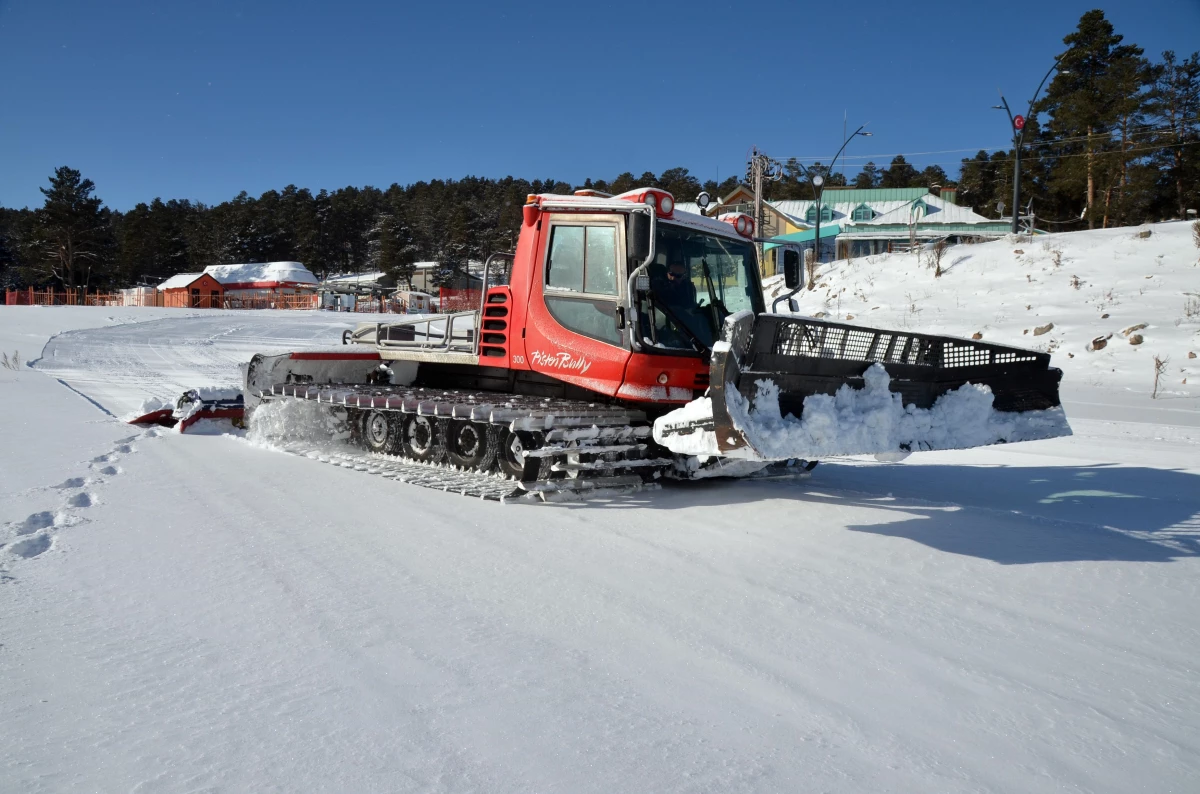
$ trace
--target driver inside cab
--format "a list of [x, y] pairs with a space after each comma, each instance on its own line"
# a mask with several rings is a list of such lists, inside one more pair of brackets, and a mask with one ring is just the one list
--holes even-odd
[[[664, 269], [661, 263], [651, 267], [654, 302], [653, 323], [657, 342], [664, 347], [693, 350], [693, 341], [687, 330], [695, 333], [697, 304], [697, 291], [688, 267], [679, 251], [673, 250], [666, 254], [667, 265]], [[681, 328], [679, 324], [685, 324], [688, 330]]]
[[696, 306], [696, 290], [686, 266], [683, 262], [677, 260], [670, 263], [667, 268], [664, 284], [658, 294], [663, 301], [673, 308], [686, 310]]

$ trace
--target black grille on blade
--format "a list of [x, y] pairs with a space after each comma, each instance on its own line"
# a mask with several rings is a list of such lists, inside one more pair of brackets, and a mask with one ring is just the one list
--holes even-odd
[[[993, 393], [995, 409], [1003, 411], [1039, 410], [1059, 405], [1058, 385], [1062, 371], [1051, 367], [1049, 354], [977, 341], [894, 330], [885, 330], [784, 315], [758, 315], [739, 366], [738, 390], [753, 397], [758, 379], [770, 379], [779, 386], [781, 408], [799, 417], [804, 397], [813, 394], [834, 394], [843, 384], [862, 389], [864, 372], [876, 362], [888, 370], [891, 391], [901, 394], [905, 403], [927, 408], [942, 394], [968, 383], [987, 385]], [[741, 340], [734, 339], [734, 349]]]
[[877, 330], [813, 320], [790, 319], [785, 323], [779, 323], [776, 328], [772, 353], [783, 356], [822, 358], [948, 368], [1026, 362], [1049, 361], [1048, 355], [1035, 352], [971, 341], [909, 333]]

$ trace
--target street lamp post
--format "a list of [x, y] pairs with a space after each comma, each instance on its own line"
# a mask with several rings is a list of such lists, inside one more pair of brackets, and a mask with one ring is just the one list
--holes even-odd
[[[814, 194], [816, 223], [815, 227], [814, 252], [814, 261], [819, 263], [821, 259], [820, 225], [822, 210], [822, 200], [824, 177], [818, 173], [810, 176], [810, 181]], [[833, 159], [829, 170], [831, 174], [838, 158], [842, 153], [851, 139], [857, 136], [871, 137], [874, 133], [863, 131], [866, 125], [864, 124], [846, 138]]]
[[810, 181], [813, 189], [816, 210], [815, 215], [814, 261], [819, 263], [821, 254], [820, 247], [820, 226], [822, 211], [822, 205], [821, 198], [823, 190], [824, 178], [818, 173], [811, 177]]
[[[1034, 106], [1041, 90], [1052, 73], [1059, 69], [1059, 64], [1062, 56], [1058, 56], [1039, 84], [1029, 104], [1026, 116], [1019, 115], [1014, 117], [1005, 98], [1001, 92], [1001, 105], [994, 106], [994, 109], [1004, 109], [1008, 115], [1013, 132], [1014, 150], [1014, 180], [1011, 231], [1014, 235], [1019, 233], [1020, 208], [1020, 178], [1021, 152], [1028, 119], [1034, 115]], [[1070, 74], [1065, 70], [1061, 70], [1062, 74]]]

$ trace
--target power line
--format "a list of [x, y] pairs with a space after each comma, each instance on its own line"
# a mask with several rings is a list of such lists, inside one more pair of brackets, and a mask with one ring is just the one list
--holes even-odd
[[[1061, 159], [1084, 156], [1106, 157], [1137, 152], [1148, 152], [1159, 151], [1197, 144], [1200, 140], [1192, 140], [1178, 143], [1146, 146], [1123, 150], [1111, 149], [1089, 153], [1085, 152], [1069, 154], [1037, 154], [1036, 149], [1033, 154], [1025, 155], [1022, 159], [1036, 161]], [[996, 165], [1012, 162], [1014, 158], [1009, 155], [999, 159], [976, 160], [969, 158], [947, 161], [942, 160], [910, 162], [909, 165], [925, 167], [936, 165], [960, 167], [965, 164]], [[849, 174], [847, 167], [852, 166], [860, 168], [864, 164], [848, 164], [848, 166], [839, 166], [833, 172]], [[992, 151], [1002, 151], [1009, 147], [997, 147]], [[886, 171], [886, 165], [879, 170]], [[822, 168], [830, 167], [822, 164]], [[913, 154], [905, 156], [917, 156]]]
[[[859, 155], [841, 154], [840, 159], [844, 162], [848, 160], [867, 160], [893, 158], [898, 156], [915, 157], [938, 154], [986, 151], [1000, 151], [1013, 148], [1011, 143], [999, 146], [978, 146], [956, 149], [901, 153], [882, 153]], [[1043, 147], [1088, 140], [1089, 136], [1092, 140], [1122, 135], [1120, 130], [1095, 132], [1091, 136], [1084, 135], [1072, 137], [1034, 141], [1030, 143], [1030, 147]], [[1175, 125], [1139, 125], [1132, 131], [1126, 132], [1124, 137], [1128, 138], [1152, 134], [1156, 132], [1167, 131], [1176, 132]], [[801, 163], [806, 161], [816, 163], [828, 158], [828, 156], [786, 157], [786, 161], [793, 159]]]

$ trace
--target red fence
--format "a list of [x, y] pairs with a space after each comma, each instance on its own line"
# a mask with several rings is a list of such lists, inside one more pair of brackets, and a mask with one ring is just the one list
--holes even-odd
[[284, 293], [282, 294], [240, 297], [236, 296], [225, 296], [223, 300], [223, 308], [232, 309], [270, 309], [297, 310], [316, 309], [320, 308], [320, 299], [316, 293]]
[[480, 290], [464, 289], [456, 289], [441, 287], [439, 294], [439, 310], [444, 313], [476, 310], [480, 309], [481, 295]]
[[266, 309], [305, 310], [320, 308], [319, 296], [315, 293], [288, 293], [247, 297], [203, 295], [191, 295], [183, 291], [169, 293], [157, 291], [152, 295], [141, 294], [127, 295], [120, 292], [90, 292], [81, 289], [51, 290], [26, 289], [6, 289], [3, 305], [14, 306], [26, 305], [41, 306], [73, 305], [184, 308]]
[[42, 306], [59, 305], [86, 305], [86, 290], [81, 290], [70, 288], [62, 291], [46, 290], [36, 290], [32, 287], [24, 290], [7, 289], [5, 293], [5, 305], [38, 305]]

